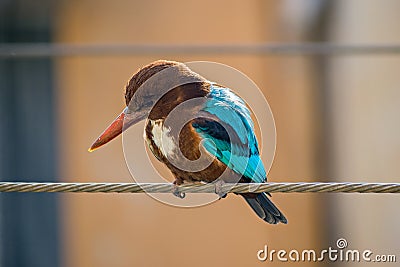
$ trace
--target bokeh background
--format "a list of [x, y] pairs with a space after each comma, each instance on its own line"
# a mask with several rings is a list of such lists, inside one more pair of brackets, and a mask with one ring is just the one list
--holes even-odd
[[[62, 50], [49, 57], [45, 49], [42, 55], [27, 52], [25, 57], [12, 53], [3, 53], [0, 58], [0, 176], [3, 181], [116, 182], [130, 182], [131, 178], [125, 163], [120, 139], [93, 153], [87, 153], [88, 146], [123, 107], [123, 90], [126, 82], [139, 67], [157, 59], [168, 59], [180, 61], [208, 60], [226, 64], [244, 72], [261, 88], [273, 111], [277, 129], [277, 151], [268, 179], [275, 182], [321, 181], [378, 182], [399, 182], [400, 172], [400, 58], [398, 54], [328, 55], [289, 53], [276, 54], [251, 50], [252, 45], [265, 44], [316, 42], [362, 45], [381, 44], [387, 45], [400, 44], [400, 2], [395, 0], [311, 1], [292, 0], [272, 1], [152, 1], [103, 1], [0, 0], [0, 46], [24, 43], [31, 44], [124, 44], [195, 46], [220, 45], [220, 50], [206, 49], [195, 53], [182, 49], [141, 52], [92, 54], [83, 52], [61, 56]], [[394, 195], [320, 194], [274, 194], [273, 199], [289, 219], [289, 225], [267, 226], [256, 217], [241, 198], [233, 195], [206, 207], [191, 209], [174, 208], [160, 203], [143, 194], [51, 194], [8, 193], [0, 195], [0, 266], [263, 266], [284, 266], [291, 263], [257, 261], [256, 253], [266, 245], [271, 249], [323, 249], [335, 245], [337, 238], [344, 237], [353, 249], [370, 249], [379, 254], [396, 254], [399, 262], [399, 197]], [[364, 266], [365, 263], [328, 262], [312, 263], [294, 263], [298, 266]], [[240, 44], [251, 48], [227, 52], [223, 47]], [[380, 266], [396, 266], [396, 263], [376, 263]]]

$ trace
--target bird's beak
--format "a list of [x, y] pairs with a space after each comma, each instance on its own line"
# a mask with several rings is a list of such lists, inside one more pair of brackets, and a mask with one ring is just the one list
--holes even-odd
[[121, 113], [107, 128], [97, 139], [87, 151], [91, 152], [111, 141], [118, 136], [124, 131], [133, 125], [144, 119], [144, 114], [142, 113], [129, 112], [127, 107]]

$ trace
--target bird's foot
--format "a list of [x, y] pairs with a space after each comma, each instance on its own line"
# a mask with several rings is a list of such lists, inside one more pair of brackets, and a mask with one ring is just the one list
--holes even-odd
[[179, 189], [179, 185], [177, 185], [174, 181], [173, 185], [172, 194], [177, 197], [181, 199], [185, 198], [185, 194], [186, 195], [184, 192], [180, 192]]
[[223, 190], [223, 185], [226, 183], [221, 179], [220, 179], [215, 182], [215, 192], [220, 198], [224, 198], [228, 195], [227, 194], [226, 190]]

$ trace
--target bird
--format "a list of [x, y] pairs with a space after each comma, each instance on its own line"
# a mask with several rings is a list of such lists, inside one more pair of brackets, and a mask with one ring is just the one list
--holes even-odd
[[[225, 182], [234, 180], [240, 183], [261, 183], [267, 181], [267, 175], [260, 156], [259, 149], [250, 110], [245, 101], [230, 89], [217, 83], [209, 81], [199, 74], [193, 71], [183, 63], [167, 60], [158, 60], [142, 67], [134, 73], [126, 85], [125, 90], [125, 101], [126, 107], [96, 140], [88, 150], [91, 152], [109, 142], [118, 136], [124, 131], [138, 122], [145, 120], [144, 138], [151, 152], [156, 158], [167, 166], [175, 178], [174, 185], [178, 186], [184, 183], [209, 183], [223, 180], [217, 189]], [[240, 194], [259, 217], [268, 224], [288, 223], [283, 213], [271, 202], [269, 193], [257, 193], [249, 192]], [[175, 110], [184, 103], [192, 103], [180, 110], [178, 118], [188, 114], [188, 121], [178, 129], [178, 135], [171, 133], [175, 130], [174, 123], [167, 124], [169, 116]], [[202, 158], [206, 159], [209, 165], [200, 170], [179, 167], [187, 161], [193, 162]], [[216, 191], [221, 198], [226, 196], [226, 192]], [[180, 197], [185, 197], [180, 192], [173, 193]]]

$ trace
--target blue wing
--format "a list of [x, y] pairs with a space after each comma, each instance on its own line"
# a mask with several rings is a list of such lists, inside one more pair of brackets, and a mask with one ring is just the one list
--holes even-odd
[[266, 173], [260, 158], [257, 141], [254, 132], [254, 125], [251, 118], [250, 112], [243, 100], [228, 89], [224, 87], [212, 83], [210, 93], [206, 103], [202, 110], [206, 114], [212, 118], [200, 118], [195, 120], [192, 124], [196, 131], [204, 140], [202, 144], [206, 150], [231, 169], [254, 182], [260, 183], [266, 181]]

